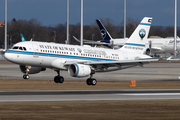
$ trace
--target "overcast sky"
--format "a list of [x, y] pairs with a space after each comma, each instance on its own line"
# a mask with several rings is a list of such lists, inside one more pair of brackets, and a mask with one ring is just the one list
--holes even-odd
[[[17, 19], [28, 20], [35, 18], [45, 26], [54, 25], [61, 23], [64, 24], [66, 21], [67, 1], [65, 0], [7, 0], [8, 2], [8, 21], [10, 22], [13, 18]], [[155, 26], [159, 25], [162, 26], [173, 26], [174, 24], [174, 4], [175, 4], [174, 0], [127, 0], [127, 18], [132, 18], [136, 20], [140, 20], [144, 17], [153, 17], [153, 20], [152, 25]], [[103, 18], [109, 18], [113, 20], [115, 25], [116, 24], [120, 24], [123, 20], [124, 14], [124, 0], [84, 0], [84, 24], [90, 24], [95, 22], [95, 19]], [[80, 23], [80, 6], [81, 0], [69, 0], [70, 2], [70, 24], [75, 24]], [[5, 0], [0, 0], [0, 21], [4, 21], [5, 4]], [[177, 9], [178, 7], [177, 13], [178, 11], [178, 19], [177, 22], [179, 27], [180, 25], [180, 0], [176, 0], [178, 1]]]

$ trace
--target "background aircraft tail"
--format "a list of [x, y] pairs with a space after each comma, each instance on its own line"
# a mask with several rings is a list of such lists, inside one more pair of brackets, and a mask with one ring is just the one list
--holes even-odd
[[110, 41], [112, 38], [106, 29], [103, 25], [100, 20], [97, 19], [96, 21], [100, 30], [103, 40], [103, 42], [110, 43]]
[[126, 49], [130, 50], [135, 51], [135, 50], [141, 54], [143, 54], [146, 50], [146, 45], [145, 45], [148, 41], [147, 39], [149, 32], [152, 20], [152, 18], [150, 17], [144, 17], [140, 24], [138, 26], [132, 34], [125, 44], [122, 49]]
[[26, 41], [22, 33], [20, 33], [21, 38], [22, 42]]

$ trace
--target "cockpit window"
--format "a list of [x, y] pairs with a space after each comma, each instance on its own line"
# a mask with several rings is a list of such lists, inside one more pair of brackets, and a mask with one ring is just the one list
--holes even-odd
[[15, 46], [11, 48], [13, 49], [17, 49], [26, 51], [27, 49], [24, 47], [19, 46]]
[[18, 46], [15, 46], [11, 49], [18, 49], [19, 47]]
[[21, 47], [18, 48], [21, 50], [23, 50], [23, 48]]
[[26, 52], [26, 48], [24, 47], [23, 48]]

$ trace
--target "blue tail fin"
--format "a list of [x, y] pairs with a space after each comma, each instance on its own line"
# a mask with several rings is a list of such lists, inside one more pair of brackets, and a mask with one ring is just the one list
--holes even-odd
[[112, 38], [106, 29], [103, 25], [100, 20], [97, 19], [96, 21], [100, 30], [103, 40], [103, 42], [110, 43], [110, 41]]
[[20, 33], [21, 38], [22, 42], [26, 41], [22, 33]]

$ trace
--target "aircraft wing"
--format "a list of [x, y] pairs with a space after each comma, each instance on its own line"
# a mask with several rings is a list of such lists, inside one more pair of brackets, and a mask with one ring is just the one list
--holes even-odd
[[159, 47], [152, 47], [152, 49], [151, 47], [152, 51], [157, 52], [162, 52], [163, 50]]
[[[87, 40], [83, 39], [83, 43], [91, 44], [104, 45], [112, 45], [110, 43], [100, 42], [89, 40]], [[80, 42], [79, 38], [78, 40], [75, 36], [72, 37], [78, 42]]]
[[150, 58], [151, 59], [147, 59], [131, 60], [127, 60], [111, 61], [79, 61], [81, 62], [77, 61], [79, 62], [75, 61], [66, 61], [64, 65], [64, 66], [68, 66], [72, 64], [80, 64], [89, 65], [97, 71], [102, 72], [118, 70], [129, 68], [135, 66], [139, 66], [143, 67], [143, 64], [148, 64], [148, 63], [153, 61], [157, 61], [160, 59], [156, 59]]
[[[79, 38], [78, 40], [75, 36], [72, 37], [78, 42], [80, 42]], [[88, 41], [89, 42], [92, 40], [87, 40], [83, 39], [84, 42]]]

